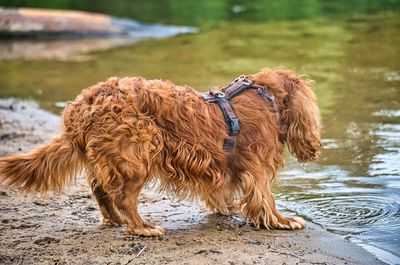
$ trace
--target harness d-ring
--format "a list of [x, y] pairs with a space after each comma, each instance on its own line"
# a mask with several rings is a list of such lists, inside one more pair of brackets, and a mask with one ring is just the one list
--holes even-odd
[[221, 91], [215, 90], [213, 90], [209, 92], [210, 94], [218, 98], [223, 98], [225, 97], [225, 93]]

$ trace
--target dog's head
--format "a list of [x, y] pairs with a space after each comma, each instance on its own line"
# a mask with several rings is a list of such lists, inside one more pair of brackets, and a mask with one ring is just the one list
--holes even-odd
[[280, 69], [273, 70], [269, 69], [264, 69], [256, 74], [247, 77], [256, 83], [267, 87], [274, 96], [279, 109], [280, 116], [281, 136], [281, 140], [287, 143], [289, 151], [301, 162], [305, 162], [313, 160], [317, 158], [320, 152], [321, 145], [320, 136], [320, 122], [319, 109], [316, 101], [316, 97], [310, 85], [311, 81], [298, 76], [290, 70]]

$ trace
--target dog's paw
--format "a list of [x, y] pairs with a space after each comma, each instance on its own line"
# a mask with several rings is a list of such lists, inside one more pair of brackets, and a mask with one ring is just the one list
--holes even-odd
[[103, 218], [101, 224], [104, 226], [112, 226], [113, 224], [110, 219], [106, 218]]
[[165, 234], [165, 230], [163, 227], [159, 226], [154, 226], [146, 225], [146, 227], [138, 228], [131, 228], [127, 227], [126, 232], [127, 234], [141, 236], [160, 236]]
[[121, 224], [121, 223], [114, 221], [108, 218], [103, 218], [101, 222], [101, 225], [104, 226], [120, 226]]
[[306, 224], [303, 218], [299, 217], [295, 216], [297, 217], [285, 217], [281, 218], [275, 226], [275, 228], [281, 229], [292, 230], [299, 229], [303, 229], [306, 225]]

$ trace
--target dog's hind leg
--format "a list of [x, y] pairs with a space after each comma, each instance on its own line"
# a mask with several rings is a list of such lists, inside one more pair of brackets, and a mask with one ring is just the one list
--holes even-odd
[[[152, 174], [153, 166], [157, 165], [159, 157], [156, 155], [160, 153], [162, 137], [161, 133], [153, 120], [149, 117], [141, 114], [136, 116], [132, 115], [125, 116], [121, 114], [120, 116], [109, 115], [106, 121], [102, 124], [98, 124], [98, 128], [103, 128], [97, 132], [87, 136], [88, 142], [86, 146], [88, 161], [93, 168], [96, 177], [99, 181], [103, 190], [93, 190], [102, 198], [103, 191], [110, 195], [115, 209], [122, 222], [127, 225], [126, 232], [130, 234], [148, 236], [164, 235], [164, 229], [160, 227], [147, 224], [142, 220], [137, 210], [140, 191], [146, 182]], [[112, 214], [109, 209], [107, 214]]]
[[123, 222], [118, 211], [115, 206], [113, 196], [106, 192], [103, 188], [98, 182], [93, 171], [87, 172], [88, 176], [89, 185], [90, 185], [94, 196], [99, 206], [99, 208], [103, 218], [102, 223], [105, 225], [118, 225], [123, 224]]
[[259, 179], [249, 172], [241, 173], [243, 195], [241, 202], [242, 213], [247, 220], [252, 222], [256, 227], [263, 226], [268, 229], [274, 228], [279, 229], [287, 229], [292, 230], [297, 229], [301, 229], [305, 227], [305, 221], [299, 217], [286, 217], [279, 213], [279, 212], [276, 208], [275, 202], [270, 189], [270, 180], [266, 178]]
[[[103, 174], [103, 181], [106, 180], [102, 185], [93, 185], [93, 192], [99, 204], [105, 222], [110, 221], [111, 223], [126, 224], [126, 232], [129, 234], [145, 236], [154, 236], [163, 235], [165, 232], [162, 227], [150, 225], [144, 222], [137, 211], [139, 199], [139, 194], [147, 179], [147, 170], [140, 170], [138, 166], [120, 159], [118, 165], [112, 163], [114, 159], [108, 158], [110, 159], [99, 159], [97, 168], [102, 168], [103, 173], [107, 172], [107, 177]], [[90, 181], [91, 185], [95, 181]]]
[[164, 228], [146, 223], [142, 220], [137, 210], [138, 206], [139, 195], [140, 191], [144, 184], [145, 179], [139, 177], [127, 179], [123, 184], [122, 189], [120, 193], [116, 198], [116, 204], [119, 210], [124, 221], [127, 225], [126, 232], [129, 234], [144, 236], [156, 236], [163, 235], [165, 232]]
[[102, 223], [105, 225], [120, 225], [124, 223], [120, 217], [120, 216], [117, 209], [116, 209], [114, 204], [113, 199], [109, 194], [104, 191], [103, 187], [99, 186], [95, 186], [92, 190], [98, 204], [103, 217]]

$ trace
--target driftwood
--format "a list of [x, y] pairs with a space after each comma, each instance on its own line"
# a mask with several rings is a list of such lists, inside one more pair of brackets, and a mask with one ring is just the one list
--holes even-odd
[[140, 39], [147, 38], [162, 38], [184, 33], [189, 33], [196, 32], [196, 28], [180, 26], [174, 26], [155, 24], [146, 24], [140, 23], [134, 20], [114, 17], [102, 14], [74, 11], [35, 9], [22, 8], [20, 9], [0, 9], [0, 60], [6, 59], [9, 60], [21, 58], [24, 59], [66, 59], [76, 55], [97, 51], [106, 50], [113, 47], [133, 44]]
[[142, 24], [134, 20], [114, 17], [103, 14], [64, 10], [38, 9], [27, 8], [13, 9], [6, 9], [0, 8], [0, 36], [27, 36], [25, 37], [48, 35], [63, 35], [88, 36], [92, 35], [97, 36], [104, 36], [127, 35], [134, 38], [163, 37], [184, 33], [196, 32], [196, 28], [176, 26]]
[[41, 33], [56, 34], [80, 34], [99, 35], [120, 34], [124, 33], [124, 29], [120, 26], [115, 24], [112, 17], [102, 14], [91, 13], [75, 11], [51, 10], [22, 8], [20, 9], [0, 9], [0, 34], [20, 35]]

